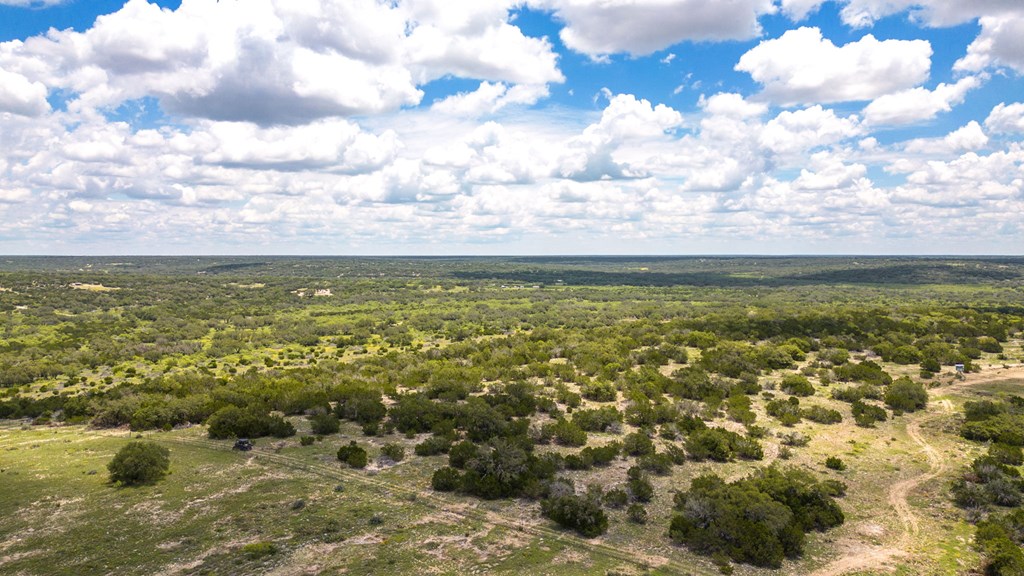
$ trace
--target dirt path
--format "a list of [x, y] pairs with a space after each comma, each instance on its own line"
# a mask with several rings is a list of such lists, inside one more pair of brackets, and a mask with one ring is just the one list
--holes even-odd
[[[907, 423], [907, 433], [914, 442], [920, 446], [928, 461], [929, 471], [923, 474], [897, 483], [890, 487], [888, 501], [899, 517], [904, 528], [900, 544], [900, 548], [905, 550], [911, 542], [911, 538], [919, 533], [918, 519], [909, 504], [907, 498], [910, 492], [922, 484], [932, 480], [946, 471], [945, 461], [940, 456], [937, 450], [928, 443], [921, 434], [921, 422], [934, 420], [943, 414], [915, 419]], [[946, 404], [939, 403], [945, 408]]]
[[[954, 406], [950, 400], [942, 399], [931, 404], [929, 412], [908, 417], [906, 430], [910, 437], [925, 455], [929, 466], [929, 471], [891, 485], [888, 494], [888, 502], [899, 518], [904, 530], [898, 541], [888, 546], [855, 546], [841, 557], [819, 570], [812, 572], [810, 576], [840, 576], [848, 573], [884, 567], [893, 559], [907, 554], [908, 550], [919, 530], [918, 518], [909, 504], [908, 495], [919, 486], [936, 478], [946, 471], [946, 462], [934, 447], [929, 444], [921, 432], [922, 424], [952, 414]], [[1024, 378], [1024, 366], [1016, 365], [1005, 368], [1000, 367], [968, 375], [965, 379], [931, 390], [932, 394], [954, 392], [975, 385], [1019, 378]], [[935, 407], [941, 412], [934, 412]]]

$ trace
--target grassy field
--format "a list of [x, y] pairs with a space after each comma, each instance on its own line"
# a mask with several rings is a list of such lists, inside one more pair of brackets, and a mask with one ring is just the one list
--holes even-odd
[[[777, 441], [768, 440], [765, 463], [686, 464], [667, 477], [654, 477], [658, 496], [649, 508], [649, 525], [630, 524], [616, 511], [608, 534], [588, 541], [559, 530], [538, 515], [536, 505], [517, 502], [488, 502], [431, 492], [428, 475], [444, 461], [444, 457], [412, 458], [393, 466], [351, 470], [334, 459], [335, 448], [350, 437], [365, 441], [354, 426], [306, 448], [295, 440], [263, 441], [251, 454], [232, 452], [228, 441], [207, 441], [201, 427], [144, 435], [171, 448], [172, 474], [156, 486], [122, 489], [108, 484], [105, 464], [131, 438], [128, 431], [97, 431], [75, 426], [49, 427], [7, 425], [0, 430], [0, 572], [7, 574], [381, 574], [432, 573], [638, 574], [717, 573], [711, 562], [670, 544], [663, 532], [670, 516], [672, 490], [685, 488], [691, 478], [709, 469], [732, 478], [768, 463], [778, 451]], [[782, 573], [826, 575], [843, 573], [962, 574], [978, 563], [970, 544], [971, 528], [948, 500], [948, 483], [961, 466], [980, 449], [956, 435], [956, 411], [967, 398], [1020, 392], [1024, 386], [1019, 370], [991, 368], [962, 382], [934, 388], [929, 411], [891, 420], [873, 429], [855, 427], [848, 416], [841, 425], [823, 426], [801, 423], [796, 428], [813, 438], [807, 447], [798, 449], [788, 463], [843, 480], [850, 492], [841, 502], [848, 522], [826, 535], [812, 535], [805, 559], [785, 566]], [[578, 474], [578, 480], [599, 484], [622, 475], [625, 461], [609, 469]], [[827, 471], [821, 464], [828, 455], [839, 455], [849, 466], [844, 472]], [[765, 574], [763, 570], [737, 565], [736, 574]], [[925, 448], [936, 451], [938, 462], [929, 461]], [[402, 439], [409, 453], [417, 439]]]

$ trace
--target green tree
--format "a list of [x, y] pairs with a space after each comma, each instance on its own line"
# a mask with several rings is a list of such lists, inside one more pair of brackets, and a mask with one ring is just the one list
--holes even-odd
[[927, 392], [921, 384], [914, 382], [909, 378], [903, 377], [892, 383], [886, 391], [884, 398], [886, 404], [894, 410], [900, 410], [906, 412], [911, 412], [925, 408], [928, 401], [928, 396]]
[[170, 453], [168, 449], [153, 442], [141, 441], [133, 441], [121, 448], [107, 466], [111, 482], [118, 483], [127, 486], [133, 486], [156, 483], [168, 473], [170, 465]]

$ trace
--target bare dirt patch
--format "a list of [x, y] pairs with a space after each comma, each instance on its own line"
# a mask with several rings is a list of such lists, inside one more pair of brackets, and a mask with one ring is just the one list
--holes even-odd
[[208, 557], [216, 554], [225, 552], [229, 550], [246, 544], [249, 541], [232, 541], [208, 549], [196, 556], [189, 562], [169, 564], [160, 571], [156, 573], [159, 576], [174, 576], [184, 573], [190, 573], [203, 564]]
[[69, 285], [71, 289], [99, 292], [108, 292], [121, 290], [119, 287], [108, 287], [101, 284], [80, 283], [76, 282]]
[[32, 550], [30, 551], [20, 552], [0, 557], [0, 568], [6, 565], [41, 553], [41, 550]]

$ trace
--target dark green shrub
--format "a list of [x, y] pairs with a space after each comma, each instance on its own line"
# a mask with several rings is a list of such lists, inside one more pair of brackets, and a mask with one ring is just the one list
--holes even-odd
[[314, 434], [323, 436], [337, 433], [340, 429], [340, 422], [338, 418], [335, 414], [328, 412], [314, 414], [310, 418], [311, 429]]
[[793, 374], [785, 375], [780, 384], [780, 389], [785, 393], [796, 396], [810, 396], [814, 394], [815, 388], [806, 377]]
[[350, 441], [349, 445], [340, 447], [337, 456], [338, 460], [343, 462], [354, 468], [365, 468], [368, 463], [368, 456], [366, 450], [356, 444], [355, 441]]
[[874, 426], [876, 422], [886, 421], [887, 417], [886, 411], [880, 407], [864, 403], [858, 400], [852, 403], [851, 407], [856, 425], [869, 428]]
[[842, 365], [849, 361], [849, 354], [848, 350], [841, 348], [829, 348], [819, 352], [817, 357], [819, 361], [827, 362], [835, 366]]
[[548, 425], [551, 429], [554, 439], [558, 444], [566, 446], [584, 446], [587, 442], [587, 433], [577, 425], [571, 421], [560, 418], [556, 423]]
[[583, 410], [578, 410], [573, 413], [572, 420], [578, 427], [585, 431], [602, 432], [606, 431], [610, 427], [617, 423], [621, 423], [623, 416], [615, 407], [609, 406], [595, 409]]
[[634, 503], [629, 506], [627, 510], [627, 516], [630, 521], [637, 524], [646, 524], [647, 522], [648, 516], [646, 508], [642, 505], [638, 503]]
[[685, 463], [687, 459], [685, 450], [682, 448], [674, 444], [670, 444], [665, 447], [665, 452], [669, 457], [674, 465], [681, 465]]
[[448, 453], [449, 457], [449, 465], [453, 468], [460, 469], [464, 469], [467, 463], [478, 456], [479, 452], [477, 445], [469, 441], [464, 441], [455, 444], [451, 447]]
[[641, 502], [649, 502], [653, 499], [654, 493], [653, 487], [645, 471], [635, 465], [627, 471], [627, 489], [634, 501]]
[[1003, 352], [1003, 348], [998, 340], [990, 336], [982, 336], [978, 338], [977, 343], [979, 349], [984, 352], [996, 354]]
[[988, 521], [979, 523], [976, 531], [975, 543], [985, 560], [985, 574], [992, 576], [1021, 576], [1024, 572], [1024, 550], [1021, 546], [1020, 537], [1014, 538], [1014, 533], [995, 522]]
[[972, 482], [961, 478], [954, 481], [951, 486], [951, 493], [955, 504], [963, 508], [983, 508], [991, 504], [993, 500], [992, 496], [983, 484]]
[[1014, 446], [998, 443], [992, 443], [988, 449], [988, 455], [1003, 464], [1010, 466], [1019, 466], [1024, 465], [1024, 450], [1019, 446]]
[[[421, 433], [430, 432], [433, 426], [442, 419], [439, 404], [419, 393], [401, 394], [394, 404], [389, 409], [385, 409], [389, 420], [400, 433]], [[339, 404], [337, 409], [340, 413], [362, 424], [376, 424], [382, 417], [379, 408], [384, 406], [379, 394], [373, 395], [360, 395], [350, 400], [345, 405]]]
[[755, 439], [742, 437], [734, 432], [718, 428], [711, 428], [692, 432], [687, 438], [685, 445], [690, 458], [696, 461], [711, 460], [721, 462], [726, 462], [738, 457], [755, 460], [763, 459], [763, 450], [759, 442]]
[[215, 439], [240, 438], [256, 438], [270, 436], [282, 438], [292, 436], [296, 433], [294, 426], [280, 416], [266, 412], [255, 407], [243, 409], [236, 406], [227, 406], [212, 414], [207, 421], [209, 437]]
[[590, 470], [593, 466], [593, 457], [588, 453], [586, 454], [582, 453], [576, 454], [569, 454], [564, 457], [564, 463], [566, 468], [570, 470]]
[[605, 493], [602, 498], [604, 505], [609, 508], [615, 508], [615, 509], [624, 507], [628, 502], [629, 496], [625, 490], [619, 488], [615, 488]]
[[928, 401], [928, 396], [927, 392], [921, 384], [914, 382], [908, 378], [904, 377], [892, 383], [886, 391], [884, 396], [884, 400], [887, 405], [893, 409], [905, 412], [911, 412], [925, 408]]
[[1016, 414], [1003, 412], [984, 419], [971, 420], [968, 412], [968, 421], [961, 427], [961, 435], [968, 439], [978, 441], [990, 441], [1013, 446], [1024, 446], [1024, 414]]
[[563, 527], [573, 529], [581, 535], [590, 538], [602, 535], [608, 528], [608, 519], [600, 505], [594, 499], [572, 495], [566, 495], [547, 499], [541, 501], [541, 511], [544, 516], [553, 520]]
[[649, 454], [638, 458], [637, 462], [640, 467], [654, 474], [661, 476], [670, 474], [673, 466], [673, 459], [667, 454], [661, 452], [656, 454]]
[[623, 445], [618, 442], [613, 442], [599, 447], [587, 447], [582, 450], [580, 454], [589, 458], [594, 466], [605, 466], [609, 464], [621, 453]]
[[614, 383], [603, 381], [596, 381], [582, 386], [581, 390], [583, 397], [596, 402], [613, 402], [617, 399], [618, 393], [617, 389]]
[[689, 415], [684, 415], [679, 417], [676, 423], [679, 432], [685, 435], [697, 430], [703, 430], [708, 428], [707, 424], [700, 417]]
[[642, 432], [635, 432], [624, 436], [622, 446], [625, 453], [632, 456], [641, 456], [654, 453], [655, 449], [654, 443], [647, 435]]
[[549, 459], [538, 458], [528, 453], [522, 444], [502, 439], [494, 441], [490, 447], [481, 449], [476, 457], [466, 462], [466, 472], [463, 477], [462, 491], [487, 499], [505, 498], [520, 495], [533, 483], [553, 475], [555, 471], [554, 462]]
[[441, 436], [431, 436], [414, 447], [415, 454], [419, 456], [429, 456], [443, 454], [448, 452], [452, 446], [452, 442], [449, 438]]
[[870, 361], [865, 361], [858, 364], [846, 364], [832, 368], [835, 374], [837, 379], [845, 382], [854, 381], [878, 386], [891, 384], [892, 377], [885, 373], [877, 363]]
[[833, 390], [832, 395], [834, 399], [851, 403], [866, 399], [881, 400], [883, 395], [878, 388], [869, 384], [863, 384], [861, 385], [851, 386], [843, 388], [837, 388]]
[[783, 399], [771, 400], [766, 405], [766, 412], [771, 416], [778, 419], [783, 425], [791, 427], [800, 422], [803, 415], [800, 405], [799, 399], [794, 396], [784, 400]]
[[[383, 402], [382, 395], [379, 391], [359, 388], [355, 388], [339, 391], [337, 398], [338, 402], [335, 408], [336, 416], [364, 425], [381, 421], [389, 412]], [[431, 420], [434, 415], [433, 404], [420, 395], [408, 395], [413, 397], [406, 403], [404, 394], [393, 408], [392, 419], [402, 422], [405, 428], [417, 427], [422, 424], [424, 420]], [[430, 408], [423, 414], [422, 420], [415, 415], [416, 411], [424, 406], [424, 401], [430, 404]], [[401, 432], [407, 431], [402, 426], [397, 426]]]
[[726, 412], [730, 419], [743, 424], [749, 425], [756, 421], [756, 415], [751, 409], [751, 401], [749, 397], [745, 395], [733, 395], [728, 398], [726, 402]]
[[382, 446], [381, 451], [382, 456], [384, 456], [395, 462], [399, 462], [403, 460], [405, 456], [405, 450], [403, 446], [395, 443], [387, 443]]
[[313, 436], [300, 436], [300, 446], [310, 446], [315, 442], [316, 438]]
[[834, 424], [842, 421], [842, 417], [841, 413], [835, 410], [826, 408], [819, 406], [813, 406], [808, 408], [803, 409], [801, 413], [803, 417], [814, 422], [822, 424]]
[[168, 449], [155, 443], [146, 441], [132, 441], [120, 449], [107, 466], [110, 476], [110, 481], [127, 486], [134, 486], [155, 483], [164, 477], [169, 471], [170, 462]]
[[933, 373], [937, 373], [941, 371], [941, 366], [940, 362], [936, 359], [932, 357], [929, 357], [922, 360], [920, 364], [921, 370], [923, 372]]
[[842, 471], [846, 469], [846, 465], [839, 457], [833, 456], [829, 456], [825, 461], [825, 466], [829, 469], [838, 471]]
[[795, 469], [783, 471], [771, 466], [743, 480], [727, 483], [717, 476], [710, 475], [694, 478], [688, 491], [675, 494], [675, 505], [679, 513], [672, 518], [669, 530], [670, 538], [698, 553], [714, 557], [765, 567], [778, 568], [785, 558], [796, 558], [802, 553], [806, 531], [827, 529], [842, 524], [844, 517], [828, 490], [807, 474]]
[[446, 492], [451, 492], [456, 490], [460, 487], [462, 480], [462, 476], [458, 470], [450, 467], [442, 467], [434, 472], [431, 481], [432, 488], [437, 491]]

